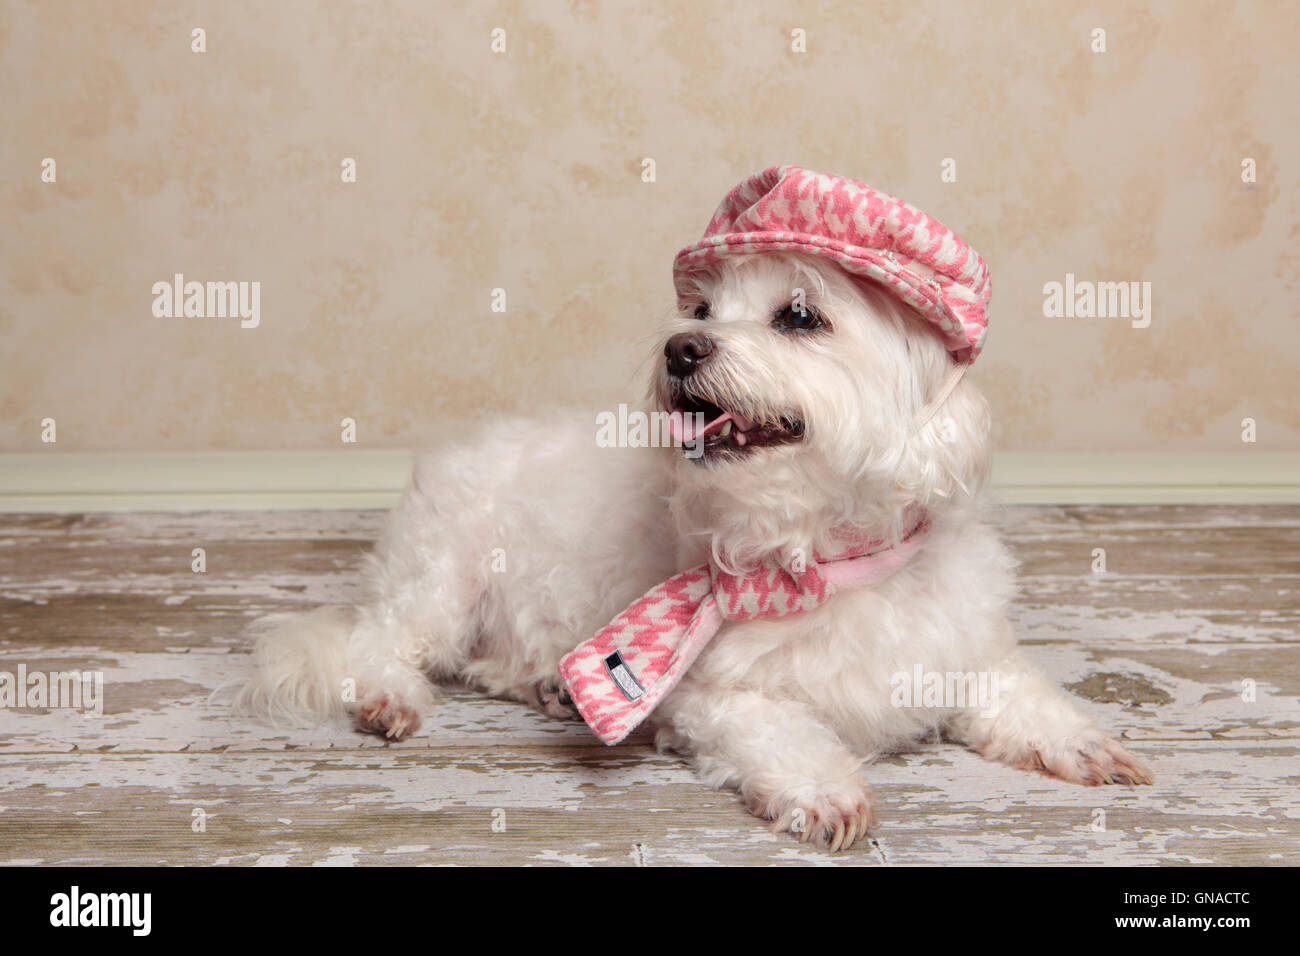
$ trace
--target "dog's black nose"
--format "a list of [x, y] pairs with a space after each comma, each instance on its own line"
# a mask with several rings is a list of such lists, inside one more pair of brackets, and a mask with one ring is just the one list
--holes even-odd
[[674, 335], [667, 342], [664, 350], [667, 361], [667, 368], [670, 374], [679, 378], [687, 377], [703, 364], [714, 351], [714, 343], [710, 336], [701, 332], [688, 332]]

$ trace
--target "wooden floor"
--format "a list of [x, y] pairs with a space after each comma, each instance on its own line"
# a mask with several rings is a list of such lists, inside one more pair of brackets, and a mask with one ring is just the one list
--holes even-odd
[[[319, 512], [0, 516], [0, 671], [100, 671], [104, 678], [103, 716], [48, 709], [0, 709], [0, 862], [64, 864], [772, 864], [1300, 864], [1300, 654], [1300, 507], [1270, 507], [1013, 508], [1002, 515], [1006, 536], [1023, 562], [1016, 622], [1028, 655], [1155, 770], [1153, 787], [1085, 789], [990, 764], [954, 746], [932, 742], [869, 766], [882, 825], [879, 837], [835, 858], [774, 835], [744, 813], [732, 795], [705, 789], [678, 760], [656, 754], [642, 736], [611, 750], [578, 724], [555, 722], [508, 702], [455, 693], [409, 742], [391, 746], [338, 725], [305, 731], [267, 728], [230, 717], [209, 695], [247, 667], [244, 624], [267, 611], [349, 600], [356, 595], [356, 561], [381, 524], [380, 512]], [[206, 574], [191, 571], [192, 549], [206, 551]], [[1092, 573], [1094, 548], [1106, 549], [1107, 572]], [[1243, 700], [1243, 681], [1254, 681], [1255, 699]]]

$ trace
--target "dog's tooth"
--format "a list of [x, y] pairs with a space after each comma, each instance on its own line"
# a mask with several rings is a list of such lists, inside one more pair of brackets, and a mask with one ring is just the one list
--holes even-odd
[[728, 436], [732, 430], [732, 421], [728, 420], [722, 427], [719, 434], [723, 437]]

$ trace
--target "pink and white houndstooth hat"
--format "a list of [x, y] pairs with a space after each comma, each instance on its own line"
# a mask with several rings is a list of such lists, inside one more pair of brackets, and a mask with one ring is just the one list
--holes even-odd
[[957, 235], [913, 206], [854, 180], [813, 172], [793, 165], [769, 168], [743, 181], [725, 197], [706, 228], [704, 238], [680, 251], [674, 260], [674, 282], [680, 299], [688, 292], [687, 276], [727, 255], [741, 255], [780, 250], [802, 251], [828, 257], [850, 272], [876, 281], [937, 327], [957, 363], [971, 363], [982, 349], [988, 321], [986, 307], [991, 295], [990, 273], [983, 259]]

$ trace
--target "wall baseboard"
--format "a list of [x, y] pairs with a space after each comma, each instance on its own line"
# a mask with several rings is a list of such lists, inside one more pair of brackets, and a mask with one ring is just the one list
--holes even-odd
[[1241, 451], [1210, 453], [1063, 453], [1003, 452], [994, 454], [991, 485], [1002, 501], [1017, 504], [1300, 504], [1300, 452], [1263, 452], [1244, 444]]
[[[396, 503], [410, 473], [410, 451], [358, 449], [290, 452], [66, 453], [57, 452], [0, 454], [0, 512], [54, 512], [356, 509], [388, 508]], [[1261, 452], [1245, 445], [1240, 452], [1209, 454], [1114, 453], [1106, 454], [1009, 452], [995, 454], [992, 484], [996, 496], [1008, 504], [1300, 504], [1300, 453]]]
[[412, 455], [410, 451], [344, 449], [324, 451], [252, 451], [149, 453], [42, 453], [0, 454], [0, 512], [163, 511], [352, 509], [389, 508], [396, 504], [410, 474]]

